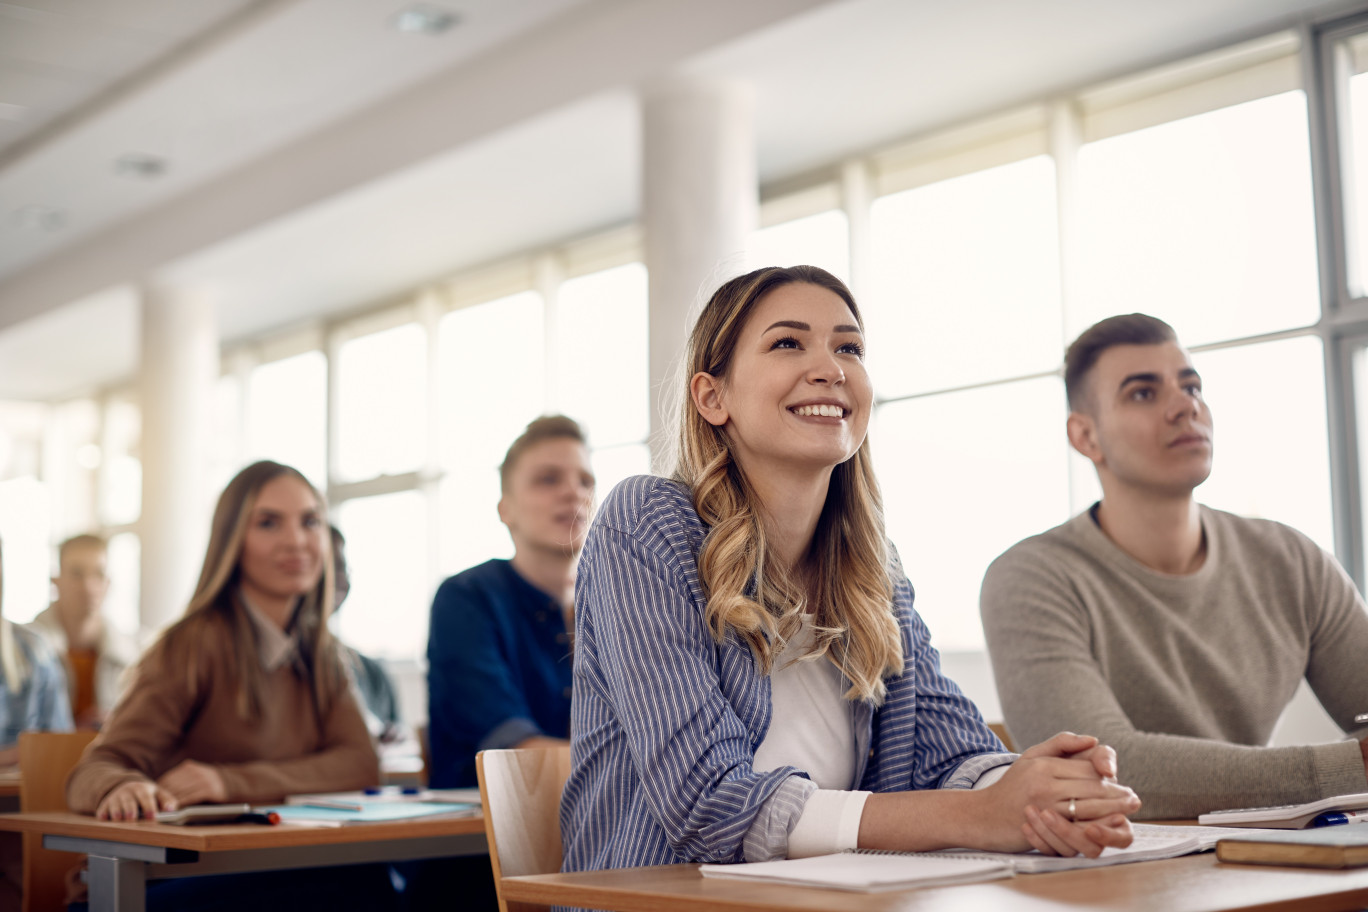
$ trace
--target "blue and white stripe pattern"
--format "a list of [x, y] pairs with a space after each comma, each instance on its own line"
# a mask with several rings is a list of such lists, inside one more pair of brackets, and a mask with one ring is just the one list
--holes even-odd
[[[770, 681], [758, 671], [748, 647], [733, 633], [716, 645], [705, 623], [696, 556], [706, 532], [683, 485], [661, 478], [639, 475], [620, 484], [600, 508], [579, 563], [572, 717], [572, 767], [560, 812], [566, 872], [675, 862], [742, 862], [747, 831], [786, 780], [807, 775], [792, 766], [756, 773], [751, 760], [770, 723]], [[889, 695], [877, 710], [865, 701], [853, 704], [858, 759], [855, 780], [867, 791], [971, 787], [981, 773], [1011, 760], [972, 704], [942, 673], [925, 625], [912, 608], [912, 588], [898, 567], [894, 603], [907, 659], [904, 674], [888, 681]]]

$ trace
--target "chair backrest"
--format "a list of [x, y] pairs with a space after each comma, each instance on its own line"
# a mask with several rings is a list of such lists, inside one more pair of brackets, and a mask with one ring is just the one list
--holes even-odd
[[996, 722], [991, 722], [987, 725], [994, 733], [1009, 751], [1016, 752], [1016, 748], [1008, 730], [1004, 723]]
[[[24, 732], [19, 735], [20, 791], [20, 809], [24, 812], [67, 810], [65, 795], [66, 778], [96, 734], [90, 730], [68, 733], [42, 732]], [[25, 833], [23, 837], [23, 912], [43, 912], [65, 908], [66, 887], [65, 876], [78, 862], [78, 857], [68, 853], [43, 849], [41, 834]]]
[[559, 808], [561, 796], [570, 771], [570, 751], [568, 746], [559, 748], [481, 751], [475, 757], [485, 821], [486, 833], [500, 908], [503, 912], [536, 907], [505, 903], [500, 880], [505, 877], [559, 872], [562, 862], [562, 844], [559, 826]]
[[424, 723], [415, 726], [415, 735], [419, 745], [421, 759], [423, 764], [423, 768], [420, 774], [421, 784], [426, 785], [430, 783], [432, 770], [432, 762], [430, 746], [428, 725]]

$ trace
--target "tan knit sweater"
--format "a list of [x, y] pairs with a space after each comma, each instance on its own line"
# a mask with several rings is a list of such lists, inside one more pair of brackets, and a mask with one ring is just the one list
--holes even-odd
[[367, 729], [345, 682], [340, 683], [325, 717], [319, 718], [309, 683], [291, 662], [265, 674], [265, 699], [260, 720], [250, 724], [238, 715], [230, 638], [219, 622], [211, 620], [196, 639], [204, 658], [192, 687], [175, 656], [159, 663], [155, 650], [138, 665], [131, 685], [67, 781], [67, 802], [72, 811], [92, 813], [110, 790], [124, 782], [139, 779], [154, 780], [187, 758], [215, 766], [224, 779], [228, 802], [275, 802], [290, 794], [350, 790], [376, 785], [379, 780], [378, 761]]
[[1266, 746], [1278, 720], [1304, 676], [1332, 717], [1347, 731], [1356, 731], [1355, 714], [1368, 711], [1368, 617], [1363, 600], [1335, 560], [1299, 532], [1274, 522], [1244, 518], [1202, 507], [1201, 518], [1209, 552], [1202, 568], [1187, 576], [1173, 576], [1151, 570], [1121, 551], [1085, 512], [1064, 525], [1015, 545], [990, 567], [981, 590], [982, 618], [1007, 725], [1018, 744], [1031, 745], [1063, 729], [1096, 735], [1117, 750], [1120, 776], [1143, 800], [1142, 818], [1185, 818], [1216, 809], [1304, 802], [1336, 794], [1368, 791], [1368, 781], [1357, 741], [1272, 748]]

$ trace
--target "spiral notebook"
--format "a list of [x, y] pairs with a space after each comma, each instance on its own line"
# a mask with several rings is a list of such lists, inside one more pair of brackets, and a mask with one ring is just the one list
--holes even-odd
[[992, 853], [955, 849], [930, 854], [934, 856], [951, 856], [961, 858], [987, 858], [1008, 860], [1017, 873], [1041, 873], [1163, 859], [1213, 850], [1218, 840], [1235, 835], [1246, 835], [1254, 831], [1220, 827], [1174, 826], [1133, 824], [1134, 839], [1131, 845], [1123, 849], [1107, 847], [1098, 858], [1048, 856], [1035, 852], [1020, 854]]
[[921, 887], [956, 885], [1012, 877], [1014, 872], [1011, 865], [1000, 860], [941, 857], [931, 854], [913, 854], [851, 851], [843, 853], [806, 858], [732, 865], [703, 864], [699, 870], [706, 877], [821, 887], [846, 891], [879, 892]]
[[1133, 844], [1125, 849], [1107, 848], [1098, 858], [1046, 856], [1036, 852], [1017, 854], [954, 849], [925, 853], [906, 853], [859, 850], [810, 858], [736, 865], [701, 865], [703, 876], [816, 886], [844, 890], [871, 892], [975, 882], [1013, 876], [1171, 858], [1211, 850], [1221, 838], [1250, 835], [1251, 831], [1226, 828], [1169, 826], [1137, 824]]

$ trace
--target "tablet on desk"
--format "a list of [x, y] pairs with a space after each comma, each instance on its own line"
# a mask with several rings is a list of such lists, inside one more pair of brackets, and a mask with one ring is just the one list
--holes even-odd
[[240, 818], [252, 810], [249, 804], [226, 804], [224, 805], [195, 805], [172, 811], [159, 812], [154, 817], [156, 823], [178, 825], [203, 824], [236, 822]]

